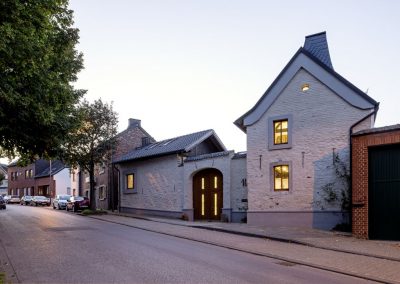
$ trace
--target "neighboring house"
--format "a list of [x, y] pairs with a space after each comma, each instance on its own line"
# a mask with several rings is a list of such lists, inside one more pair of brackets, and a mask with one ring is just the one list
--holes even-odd
[[21, 196], [26, 195], [41, 195], [54, 198], [56, 194], [66, 194], [71, 192], [71, 180], [69, 168], [60, 161], [49, 161], [40, 159], [24, 167], [19, 167], [15, 161], [8, 166], [8, 174], [10, 178], [8, 185], [8, 193], [11, 195], [17, 195]]
[[[141, 120], [130, 118], [128, 121], [128, 128], [117, 134], [116, 137], [117, 142], [113, 150], [113, 154], [110, 160], [103, 164], [95, 165], [95, 194], [96, 198], [95, 202], [97, 208], [117, 210], [119, 204], [118, 197], [119, 197], [118, 173], [115, 169], [112, 174], [111, 168], [114, 161], [118, 159], [123, 155], [139, 147], [143, 144], [150, 143], [156, 141], [141, 127]], [[79, 195], [90, 197], [90, 186], [88, 173], [76, 171], [78, 176], [81, 176]]]
[[3, 164], [0, 164], [0, 174], [4, 177], [2, 181], [0, 181], [0, 195], [7, 195], [8, 183], [8, 174], [7, 165]]
[[373, 239], [400, 240], [400, 124], [395, 125], [359, 131], [352, 135], [352, 214], [353, 212], [352, 225], [353, 233], [356, 237]]
[[245, 154], [236, 154], [232, 151], [227, 150], [213, 130], [207, 130], [156, 142], [150, 143], [144, 140], [141, 148], [135, 149], [115, 160], [120, 176], [119, 182], [120, 188], [120, 212], [165, 216], [193, 220], [206, 220], [245, 221], [247, 205], [246, 166]]
[[47, 196], [53, 198], [59, 194], [65, 194], [72, 195], [71, 186], [71, 181], [70, 170], [65, 164], [58, 160], [48, 162], [48, 166], [40, 171], [37, 171], [36, 175], [34, 176], [35, 180], [35, 195], [40, 195]]
[[373, 127], [378, 107], [378, 103], [334, 71], [331, 61], [325, 32], [306, 36], [304, 46], [299, 49], [253, 108], [236, 120], [235, 124], [247, 134], [247, 175], [249, 208], [247, 214], [248, 224], [262, 224], [272, 226], [301, 226], [330, 229], [338, 224], [348, 222], [350, 150], [350, 134], [356, 131]]

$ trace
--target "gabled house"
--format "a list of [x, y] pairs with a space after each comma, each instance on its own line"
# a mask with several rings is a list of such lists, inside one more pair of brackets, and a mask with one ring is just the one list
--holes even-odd
[[3, 178], [0, 182], [0, 195], [7, 195], [8, 181], [8, 169], [7, 165], [3, 164], [0, 164], [0, 176], [1, 174]]
[[58, 194], [66, 194], [71, 192], [71, 181], [69, 168], [59, 160], [49, 161], [42, 159], [40, 159], [28, 165], [21, 167], [15, 162], [8, 165], [8, 175], [11, 177], [8, 184], [8, 193], [11, 195], [17, 195], [21, 197], [24, 195], [42, 195], [53, 199]]
[[247, 214], [248, 224], [263, 224], [271, 226], [301, 226], [330, 229], [338, 224], [348, 222], [348, 208], [350, 197], [349, 185], [351, 144], [350, 137], [353, 132], [373, 127], [379, 104], [365, 93], [344, 78], [335, 71], [331, 60], [325, 32], [306, 36], [304, 45], [295, 54], [259, 100], [251, 109], [234, 122], [247, 134], [247, 176], [249, 208]]
[[213, 220], [240, 221], [244, 219], [247, 205], [247, 193], [245, 179], [245, 155], [236, 153], [227, 150], [213, 130], [207, 130], [151, 143], [144, 143], [141, 147], [130, 152], [115, 161], [120, 174], [119, 184], [120, 188], [120, 211], [138, 214], [155, 215], [196, 220]]
[[[141, 125], [141, 120], [130, 118], [128, 121], [128, 127], [124, 130], [116, 135], [116, 145], [110, 160], [103, 164], [99, 164], [95, 165], [95, 192], [96, 200], [90, 202], [95, 202], [96, 208], [117, 210], [119, 204], [118, 197], [119, 197], [118, 188], [118, 172], [114, 169], [112, 172], [112, 164], [123, 155], [124, 155], [140, 146], [144, 143], [150, 143], [155, 141], [152, 137]], [[73, 183], [78, 190], [79, 195], [90, 197], [90, 192], [89, 174], [76, 168], [73, 172]]]

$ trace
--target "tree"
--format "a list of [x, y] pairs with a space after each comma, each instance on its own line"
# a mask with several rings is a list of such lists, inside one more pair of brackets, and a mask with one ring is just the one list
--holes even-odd
[[90, 181], [90, 191], [91, 209], [95, 209], [94, 173], [96, 164], [101, 164], [108, 161], [111, 154], [112, 149], [115, 149], [115, 145], [116, 141], [115, 136], [117, 132], [117, 115], [113, 110], [111, 105], [104, 103], [100, 99], [93, 102], [92, 104], [85, 100], [78, 106], [78, 114], [81, 122], [79, 128], [68, 134], [64, 148], [63, 160], [72, 166], [78, 166], [89, 173]]
[[75, 47], [79, 40], [78, 29], [72, 28], [73, 22], [73, 11], [68, 9], [68, 0], [43, 0], [39, 1], [23, 0], [2, 0], [0, 6], [0, 156], [6, 156], [24, 155], [30, 158], [37, 157], [53, 157], [57, 155], [63, 139], [78, 123], [74, 114], [75, 106], [86, 91], [74, 89], [71, 83], [77, 80], [77, 74], [83, 67], [82, 54], [77, 51]]

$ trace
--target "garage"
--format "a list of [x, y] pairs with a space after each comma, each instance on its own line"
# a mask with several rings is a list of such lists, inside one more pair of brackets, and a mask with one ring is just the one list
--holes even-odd
[[400, 124], [389, 126], [364, 130], [352, 134], [351, 141], [351, 162], [352, 196], [351, 200], [352, 208], [352, 230], [353, 236], [366, 239], [389, 240], [400, 240]]
[[372, 147], [369, 150], [369, 195], [368, 199], [369, 203], [369, 239], [394, 240], [400, 240], [400, 144], [394, 144], [396, 145]]

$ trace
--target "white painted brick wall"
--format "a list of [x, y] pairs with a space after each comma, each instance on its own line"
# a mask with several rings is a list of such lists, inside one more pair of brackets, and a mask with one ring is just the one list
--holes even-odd
[[[249, 211], [299, 211], [319, 210], [314, 204], [321, 200], [320, 193], [322, 186], [336, 179], [332, 169], [326, 168], [332, 165], [332, 148], [339, 152], [345, 161], [349, 163], [349, 130], [350, 126], [368, 114], [370, 110], [360, 110], [352, 106], [338, 96], [302, 68], [289, 83], [269, 109], [257, 123], [247, 127], [247, 143], [248, 147], [247, 158], [248, 182]], [[269, 151], [267, 137], [268, 117], [293, 114], [292, 149], [275, 150]], [[292, 161], [292, 188], [290, 193], [284, 192], [274, 192], [270, 187], [270, 163], [279, 161]], [[303, 83], [310, 83], [310, 90], [306, 93], [301, 92], [300, 88]], [[370, 122], [365, 122], [362, 127], [371, 127]], [[262, 155], [261, 170], [259, 162], [259, 155]], [[302, 164], [302, 152], [304, 152], [304, 168]], [[340, 209], [336, 204], [332, 209]]]
[[121, 179], [120, 183], [123, 187], [125, 178], [124, 171], [131, 169], [136, 169], [136, 187], [138, 192], [134, 194], [125, 194], [121, 192], [121, 206], [139, 209], [159, 210], [170, 211], [182, 211], [183, 181], [183, 167], [178, 167], [177, 158], [174, 154], [166, 157], [157, 158], [145, 161], [140, 161], [120, 164]]

